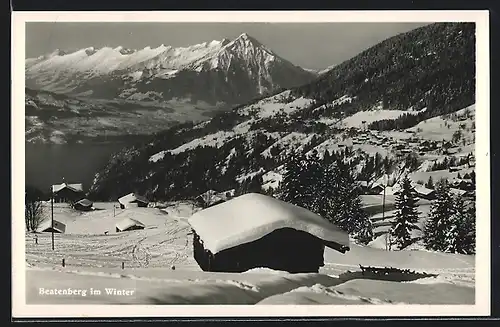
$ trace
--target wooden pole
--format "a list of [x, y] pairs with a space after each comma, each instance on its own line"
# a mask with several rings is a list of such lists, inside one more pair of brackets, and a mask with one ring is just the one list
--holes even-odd
[[53, 209], [54, 197], [53, 188], [51, 185], [51, 236], [52, 250], [56, 249], [55, 248], [54, 243], [54, 213]]
[[[382, 221], [386, 220], [385, 219], [385, 201], [386, 189], [386, 185], [384, 185], [383, 191], [383, 195], [382, 216]], [[388, 249], [388, 239], [389, 235], [387, 231], [385, 239], [386, 247], [386, 252]]]

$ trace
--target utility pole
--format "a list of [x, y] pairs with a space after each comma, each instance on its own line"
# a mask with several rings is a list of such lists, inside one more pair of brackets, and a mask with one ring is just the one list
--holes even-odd
[[54, 213], [53, 205], [54, 201], [54, 197], [53, 186], [51, 186], [51, 236], [52, 250], [54, 250]]
[[[383, 188], [383, 192], [382, 215], [382, 221], [386, 220], [385, 219], [385, 205], [386, 189], [388, 181], [387, 180], [387, 174], [384, 174]], [[388, 251], [388, 245], [389, 231], [386, 233], [385, 240], [386, 251]]]
[[[386, 220], [385, 219], [385, 203], [386, 187], [388, 186], [384, 185], [383, 190], [383, 194], [382, 215], [382, 221]], [[386, 251], [388, 251], [388, 240], [389, 234], [388, 236], [389, 230], [386, 234], [385, 241]]]

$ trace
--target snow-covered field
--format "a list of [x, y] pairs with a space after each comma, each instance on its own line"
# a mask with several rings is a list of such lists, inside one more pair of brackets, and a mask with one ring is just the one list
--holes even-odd
[[[154, 208], [113, 209], [113, 203], [95, 203], [97, 210], [83, 213], [74, 212], [63, 204], [55, 204], [54, 219], [66, 224], [66, 234], [55, 234], [55, 251], [51, 250], [51, 233], [38, 233], [38, 245], [31, 233], [26, 234], [26, 304], [116, 304], [120, 303], [137, 304], [387, 304], [391, 303], [410, 304], [475, 304], [475, 257], [422, 251], [391, 251], [352, 244], [350, 251], [344, 254], [329, 249], [325, 250], [325, 266], [320, 269], [320, 273], [302, 274], [291, 274], [264, 269], [257, 269], [240, 274], [203, 272], [193, 259], [191, 233], [187, 220], [197, 209], [189, 203], [175, 203], [162, 209]], [[398, 281], [368, 279], [360, 274], [359, 265], [406, 268], [435, 276], [402, 282]], [[143, 230], [115, 233], [114, 226], [117, 222], [126, 217], [139, 220], [146, 226]], [[41, 295], [40, 287], [49, 293], [55, 289], [62, 290], [66, 289], [81, 290], [77, 295]], [[112, 289], [127, 290], [128, 294], [113, 294]], [[65, 267], [61, 266], [64, 257]]]
[[387, 120], [396, 119], [405, 114], [417, 114], [423, 111], [412, 111], [390, 110], [386, 110], [378, 109], [376, 110], [362, 111], [358, 112], [351, 116], [344, 119], [340, 122], [340, 125], [346, 127], [355, 127], [359, 128], [368, 126], [371, 123], [381, 120]]

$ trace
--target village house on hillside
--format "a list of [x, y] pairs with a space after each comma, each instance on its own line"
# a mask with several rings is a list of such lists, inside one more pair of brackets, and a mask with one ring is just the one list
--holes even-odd
[[72, 184], [68, 184], [64, 182], [61, 184], [52, 185], [52, 191], [54, 198], [54, 202], [75, 202], [83, 198], [84, 194], [83, 189], [83, 185], [80, 183]]
[[204, 271], [233, 272], [242, 272], [255, 268], [262, 267], [294, 273], [305, 272], [318, 272], [320, 267], [324, 265], [323, 257], [325, 245], [342, 253], [349, 251], [349, 235], [325, 219], [308, 210], [262, 194], [249, 193], [200, 211], [196, 212], [189, 220], [193, 233], [194, 258]]
[[[427, 188], [417, 183], [413, 182], [412, 181], [411, 185], [413, 189], [416, 193], [418, 197], [422, 199], [431, 200], [435, 199], [435, 190]], [[401, 188], [400, 184], [396, 184], [391, 187], [387, 187], [385, 191], [386, 195], [391, 195], [396, 196], [401, 192]], [[383, 191], [379, 193], [379, 194], [383, 194]]]
[[436, 198], [435, 194], [435, 190], [427, 188], [421, 185], [417, 184], [415, 186], [414, 184], [414, 189], [416, 192], [419, 198], [425, 199], [428, 200], [433, 200]]
[[475, 190], [475, 186], [471, 179], [457, 179], [453, 181], [452, 184], [453, 187], [458, 189], [467, 191], [471, 191]]
[[149, 203], [149, 200], [145, 197], [134, 193], [130, 193], [118, 199], [119, 205], [120, 203], [120, 208], [123, 209], [135, 207], [147, 207]]
[[199, 205], [203, 207], [207, 207], [221, 203], [228, 200], [229, 199], [234, 196], [235, 190], [233, 190], [235, 189], [224, 192], [218, 192], [214, 190], [209, 190], [201, 194], [195, 198], [195, 200]]
[[367, 194], [382, 194], [380, 193], [384, 191], [384, 186], [382, 184], [376, 183], [372, 183], [374, 184], [370, 185], [367, 191]]
[[77, 210], [82, 211], [89, 211], [93, 210], [93, 202], [87, 199], [82, 199], [78, 201], [72, 206]]

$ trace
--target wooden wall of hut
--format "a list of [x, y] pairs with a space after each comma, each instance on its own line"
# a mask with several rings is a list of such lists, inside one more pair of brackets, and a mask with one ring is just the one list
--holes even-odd
[[193, 243], [194, 257], [199, 265], [204, 271], [222, 272], [243, 272], [255, 268], [267, 268], [294, 273], [318, 272], [320, 267], [324, 265], [324, 245], [323, 241], [308, 233], [289, 228], [285, 228], [276, 230], [265, 236], [255, 241], [247, 243], [228, 249], [222, 251], [214, 255], [208, 250], [204, 248], [203, 242], [194, 230], [193, 233]]

